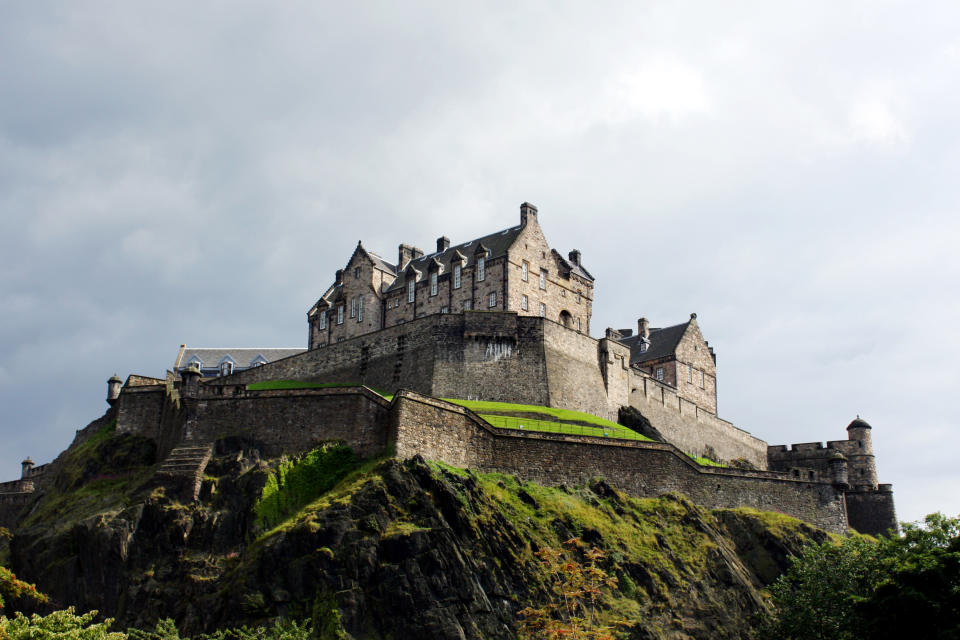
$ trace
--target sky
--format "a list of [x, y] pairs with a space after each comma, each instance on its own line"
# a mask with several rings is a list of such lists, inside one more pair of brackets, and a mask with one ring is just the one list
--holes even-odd
[[960, 6], [953, 2], [769, 2], [197, 3], [157, 2], [0, 3], [0, 405], [0, 480], [18, 479], [23, 457], [47, 463], [69, 444], [75, 432], [106, 411], [106, 381], [113, 373], [163, 376], [183, 342], [193, 346], [305, 347], [307, 312], [358, 243], [393, 260], [401, 241], [429, 249], [442, 234], [457, 243], [518, 223], [520, 202], [534, 202], [548, 242], [563, 254], [577, 247], [596, 281], [592, 332], [634, 326], [641, 315], [660, 327], [685, 322], [692, 311], [717, 354], [720, 415], [772, 444], [845, 439], [845, 426], [858, 414], [871, 423], [880, 481], [893, 484], [899, 519], [915, 521], [931, 511], [960, 514], [957, 413], [960, 240]]

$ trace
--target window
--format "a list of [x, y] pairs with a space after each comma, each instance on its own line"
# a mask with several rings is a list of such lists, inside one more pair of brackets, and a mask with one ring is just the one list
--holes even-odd
[[539, 316], [542, 317], [546, 317], [546, 307], [545, 303], [540, 303], [539, 306]]
[[700, 374], [700, 386], [701, 388], [705, 388], [705, 375], [703, 371], [701, 371]]
[[576, 297], [576, 302], [579, 304], [581, 301], [581, 293], [582, 292], [578, 291]]
[[472, 301], [468, 300], [464, 302], [464, 309], [465, 311], [473, 309], [472, 308]]
[[443, 307], [441, 307], [441, 314], [445, 314], [449, 313], [449, 307], [445, 306]]
[[338, 337], [336, 341], [337, 342], [339, 343], [345, 341], [345, 337], [341, 336], [342, 337]]
[[319, 313], [318, 328], [322, 330], [327, 328], [326, 327], [326, 313], [324, 312]]
[[433, 296], [437, 295], [438, 291], [438, 272], [432, 272], [430, 278], [430, 295]]
[[528, 298], [526, 295], [522, 295], [521, 298], [521, 309], [525, 311], [528, 310]]
[[351, 298], [351, 307], [350, 316], [351, 318], [355, 318], [357, 313], [357, 299], [355, 298]]
[[337, 323], [338, 325], [343, 324], [344, 316], [344, 305], [340, 305], [337, 309]]
[[461, 286], [461, 277], [462, 267], [459, 263], [454, 266], [453, 278], [454, 280], [454, 285], [453, 285], [455, 289], [459, 289]]
[[659, 382], [664, 380], [664, 374], [663, 367], [657, 367], [656, 370], [656, 378]]
[[229, 375], [233, 373], [234, 363], [227, 361], [221, 363], [220, 368], [220, 374], [223, 376]]
[[497, 301], [497, 296], [496, 292], [491, 292], [489, 295], [489, 307], [491, 308], [496, 307]]
[[693, 383], [693, 373], [692, 366], [688, 364], [687, 366], [688, 370], [688, 383]]
[[545, 269], [541, 269], [540, 273], [539, 286], [540, 289], [546, 289], [546, 285], [547, 273]]
[[485, 257], [481, 256], [477, 260], [477, 281], [485, 281]]
[[359, 278], [360, 276], [360, 268], [358, 265], [354, 270], [354, 274], [355, 278]]
[[407, 297], [408, 303], [413, 303], [415, 300], [415, 280], [410, 280], [407, 284]]
[[523, 261], [521, 268], [521, 276], [523, 281], [528, 281], [528, 276], [529, 276], [528, 272], [529, 270], [527, 261]]
[[566, 293], [566, 290], [562, 288], [561, 287], [560, 293], [561, 297], [565, 297]]
[[362, 322], [363, 318], [363, 297], [358, 298], [358, 302], [357, 323]]
[[581, 329], [581, 319], [578, 317], [576, 321], [577, 326], [577, 330], [580, 331]]

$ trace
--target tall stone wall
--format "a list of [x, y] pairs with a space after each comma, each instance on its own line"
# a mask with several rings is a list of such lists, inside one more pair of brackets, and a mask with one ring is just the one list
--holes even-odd
[[744, 506], [786, 513], [833, 532], [846, 532], [847, 524], [843, 494], [827, 483], [796, 480], [779, 473], [701, 467], [670, 445], [662, 443], [615, 441], [599, 438], [523, 432], [490, 428], [480, 422], [467, 410], [415, 394], [403, 393], [396, 398], [393, 420], [397, 455], [401, 457], [416, 455], [482, 471], [510, 472], [525, 480], [551, 485], [583, 483], [594, 477], [602, 477], [629, 494], [640, 497], [656, 496], [671, 491], [682, 492], [698, 504], [711, 508]]
[[673, 389], [641, 374], [635, 373], [631, 385], [630, 404], [648, 418], [667, 440], [683, 450], [696, 455], [705, 455], [722, 461], [745, 460], [758, 469], [767, 469], [767, 443], [743, 430], [688, 401], [679, 397]]
[[208, 391], [195, 398], [184, 398], [185, 405], [195, 410], [196, 420], [191, 437], [202, 442], [212, 442], [218, 439], [236, 437], [255, 443], [265, 455], [273, 457], [307, 451], [326, 441], [344, 441], [362, 456], [378, 456], [387, 447], [387, 401], [367, 389], [356, 387], [351, 388], [266, 391], [246, 391], [239, 387], [223, 387], [236, 393], [212, 394]]
[[894, 504], [892, 486], [888, 484], [880, 484], [877, 490], [854, 490], [846, 493], [846, 502], [850, 527], [859, 532], [872, 535], [878, 535], [887, 533], [891, 530], [896, 531], [898, 526]]

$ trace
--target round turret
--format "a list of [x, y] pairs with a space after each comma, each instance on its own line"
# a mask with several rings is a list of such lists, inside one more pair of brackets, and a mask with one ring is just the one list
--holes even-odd
[[120, 390], [123, 384], [123, 382], [116, 373], [107, 381], [108, 386], [106, 402], [112, 406], [119, 396]]
[[841, 490], [845, 490], [849, 487], [847, 459], [840, 451], [836, 451], [828, 458], [828, 464], [830, 472], [832, 484]]
[[181, 394], [185, 396], [191, 396], [195, 397], [199, 392], [199, 381], [202, 375], [201, 371], [195, 363], [191, 363], [188, 367], [181, 372], [182, 381], [181, 384]]
[[848, 440], [857, 442], [857, 453], [865, 455], [872, 455], [872, 438], [871, 434], [872, 428], [865, 420], [861, 419], [859, 415], [847, 426]]
[[876, 489], [878, 481], [872, 445], [872, 427], [858, 415], [847, 427], [849, 445], [847, 449], [849, 484], [858, 489]]
[[22, 479], [27, 479], [30, 475], [34, 466], [34, 462], [28, 457], [22, 463]]

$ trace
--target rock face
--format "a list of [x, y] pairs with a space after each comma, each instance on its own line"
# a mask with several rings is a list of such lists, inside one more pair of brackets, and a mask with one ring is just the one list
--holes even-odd
[[[12, 569], [50, 595], [55, 609], [71, 604], [118, 618], [119, 625], [146, 627], [163, 617], [173, 617], [185, 634], [260, 622], [279, 615], [312, 619], [321, 637], [385, 638], [516, 638], [517, 610], [550, 600], [550, 580], [534, 552], [545, 546], [557, 548], [574, 536], [607, 552], [605, 569], [620, 581], [604, 598], [604, 616], [633, 621], [630, 638], [747, 638], [753, 618], [765, 608], [759, 589], [775, 579], [806, 540], [824, 540], [827, 534], [785, 516], [741, 510], [706, 511], [678, 495], [643, 500], [628, 498], [600, 479], [578, 488], [549, 488], [519, 483], [513, 476], [474, 473], [413, 459], [360, 461], [341, 448], [325, 449], [291, 461], [265, 461], [247, 442], [217, 442], [196, 501], [184, 505], [157, 483], [150, 447], [126, 439], [124, 459], [116, 453], [122, 441], [102, 425], [79, 452], [65, 454], [61, 481], [30, 507], [9, 545]], [[109, 459], [110, 474], [97, 473], [96, 460]]]

